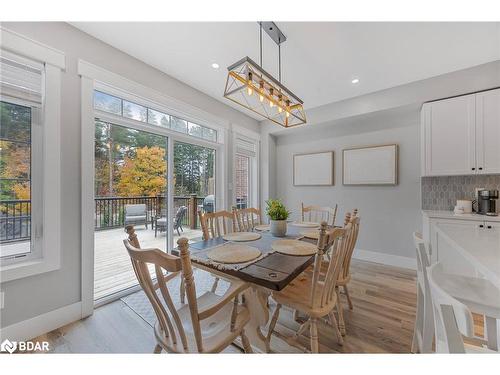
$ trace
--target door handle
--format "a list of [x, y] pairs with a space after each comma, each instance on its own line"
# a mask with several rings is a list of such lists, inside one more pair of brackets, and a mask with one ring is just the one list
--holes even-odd
[[482, 224], [479, 225], [480, 228], [484, 228], [484, 225]]
[[490, 229], [493, 227], [490, 225], [488, 225], [487, 228]]

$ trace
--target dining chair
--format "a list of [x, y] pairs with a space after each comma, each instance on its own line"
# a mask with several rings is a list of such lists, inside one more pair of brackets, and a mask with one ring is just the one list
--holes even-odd
[[[317, 252], [315, 256], [313, 268], [301, 274], [281, 291], [272, 292], [272, 297], [277, 304], [270, 323], [267, 336], [267, 342], [270, 343], [272, 333], [290, 342], [290, 337], [284, 337], [274, 329], [278, 320], [281, 307], [285, 305], [306, 315], [308, 318], [300, 327], [293, 338], [297, 339], [309, 326], [310, 332], [311, 353], [319, 353], [319, 346], [317, 324], [319, 319], [327, 318], [336, 335], [338, 343], [342, 345], [343, 341], [334, 312], [335, 307], [338, 307], [338, 295], [336, 291], [336, 285], [352, 231], [351, 222], [344, 228], [327, 229], [327, 223], [323, 222], [321, 226]], [[331, 248], [332, 254], [324, 272], [321, 272], [324, 254]]]
[[420, 233], [414, 231], [413, 235], [414, 245], [416, 250], [417, 270], [417, 307], [412, 344], [411, 353], [431, 353], [434, 335], [434, 325], [433, 308], [429, 285], [428, 284], [427, 269], [430, 265], [427, 246]]
[[[177, 242], [180, 253], [180, 257], [173, 256], [158, 249], [141, 249], [137, 247], [138, 241], [133, 226], [129, 226], [127, 230], [129, 237], [123, 241], [131, 259], [132, 265], [139, 283], [146, 295], [155, 313], [157, 320], [154, 327], [154, 332], [157, 344], [154, 349], [154, 353], [159, 353], [163, 350], [173, 353], [216, 353], [221, 351], [232, 343], [236, 338], [240, 337], [246, 353], [253, 352], [243, 329], [250, 319], [250, 314], [246, 307], [238, 303], [238, 297], [248, 286], [245, 282], [235, 280], [223, 296], [219, 296], [211, 292], [207, 292], [196, 298], [196, 290], [187, 238], [180, 238]], [[184, 280], [188, 303], [177, 309], [174, 304], [167, 284], [176, 277], [180, 277]], [[157, 282], [153, 281], [148, 265], [153, 265]]]
[[[220, 237], [226, 234], [237, 231], [234, 213], [227, 211], [219, 211], [211, 213], [202, 213], [200, 210], [198, 213], [200, 223], [202, 230], [204, 240], [208, 240], [213, 238]], [[211, 292], [215, 293], [219, 282], [219, 277], [214, 275], [215, 277], [214, 284], [212, 285]]]
[[349, 295], [348, 285], [351, 279], [350, 266], [353, 254], [357, 241], [360, 225], [360, 218], [358, 215], [358, 209], [354, 209], [352, 214], [348, 212], [345, 216], [344, 223], [344, 228], [351, 224], [351, 232], [348, 239], [348, 243], [346, 245], [346, 253], [342, 263], [336, 287], [336, 292], [338, 295], [338, 314], [339, 318], [338, 321], [341, 334], [346, 336], [346, 331], [341, 299], [340, 298], [340, 288], [342, 288], [346, 297], [349, 309], [353, 311], [353, 305], [350, 294]]
[[262, 225], [262, 216], [260, 208], [245, 208], [243, 209], [233, 209], [234, 215], [239, 231], [252, 231], [256, 225]]
[[472, 345], [464, 343], [463, 336], [470, 338], [474, 338], [474, 322], [472, 314], [469, 307], [448, 293], [446, 289], [447, 279], [448, 275], [443, 270], [442, 264], [437, 263], [427, 268], [428, 280], [433, 303], [436, 346], [436, 352], [441, 353], [495, 353], [495, 351], [479, 346]]
[[301, 215], [302, 221], [307, 221], [319, 223], [326, 221], [328, 225], [334, 227], [337, 213], [337, 204], [333, 207], [324, 207], [312, 205], [308, 206], [305, 206], [304, 203], [301, 203]]
[[202, 229], [203, 235], [203, 239], [206, 240], [213, 238], [219, 237], [226, 234], [236, 231], [236, 227], [234, 215], [232, 212], [222, 210], [210, 213], [203, 213], [200, 211], [198, 212], [200, 224]]

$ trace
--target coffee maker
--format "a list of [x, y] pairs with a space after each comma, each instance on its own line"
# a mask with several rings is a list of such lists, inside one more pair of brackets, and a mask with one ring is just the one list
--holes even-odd
[[477, 213], [479, 214], [491, 216], [497, 216], [496, 207], [496, 201], [499, 197], [499, 190], [479, 190], [477, 194], [478, 194], [477, 200], [478, 208]]

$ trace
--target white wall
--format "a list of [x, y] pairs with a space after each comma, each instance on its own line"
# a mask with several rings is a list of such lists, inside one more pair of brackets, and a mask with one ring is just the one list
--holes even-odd
[[62, 110], [61, 119], [62, 187], [61, 200], [63, 209], [61, 235], [62, 263], [61, 270], [9, 282], [1, 284], [1, 290], [5, 292], [5, 308], [0, 311], [0, 327], [6, 327], [66, 306], [74, 304], [81, 300], [81, 230], [80, 190], [81, 182], [80, 155], [81, 136], [80, 105], [80, 78], [77, 74], [77, 60], [82, 59], [180, 100], [226, 120], [228, 124], [236, 124], [257, 132], [260, 128], [256, 121], [191, 87], [109, 46], [65, 23], [5, 23], [1, 26], [62, 51], [66, 54], [66, 70], [62, 75]]
[[[337, 224], [342, 224], [344, 213], [355, 208], [360, 209], [361, 223], [359, 239], [356, 247], [359, 249], [405, 257], [413, 258], [412, 232], [421, 228], [420, 202], [419, 133], [418, 119], [414, 117], [402, 119], [400, 124], [384, 128], [379, 125], [373, 127], [377, 130], [370, 131], [370, 123], [360, 123], [337, 127], [310, 129], [307, 135], [303, 133], [277, 138], [276, 155], [276, 196], [283, 199], [286, 204], [293, 212], [294, 220], [300, 217], [300, 203], [332, 206], [338, 203], [339, 209]], [[396, 142], [399, 146], [399, 184], [395, 186], [342, 186], [342, 149], [354, 146], [375, 145]], [[335, 185], [330, 187], [293, 187], [293, 154], [335, 150]]]

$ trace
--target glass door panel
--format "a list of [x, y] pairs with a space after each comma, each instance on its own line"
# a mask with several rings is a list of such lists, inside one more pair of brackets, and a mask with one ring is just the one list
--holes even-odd
[[174, 208], [173, 212], [175, 216], [174, 223], [174, 247], [176, 239], [180, 236], [186, 237], [191, 241], [195, 241], [201, 239], [202, 235], [198, 217], [198, 212], [214, 212], [216, 205], [216, 198], [215, 163], [216, 151], [213, 149], [188, 143], [178, 142], [174, 142]]
[[122, 243], [126, 235], [123, 228], [129, 224], [133, 225], [142, 248], [157, 248], [166, 252], [168, 239], [167, 182], [167, 137], [96, 120], [95, 127], [95, 245], [94, 274], [94, 299], [96, 300], [116, 294], [136, 285], [137, 281], [127, 252]]

